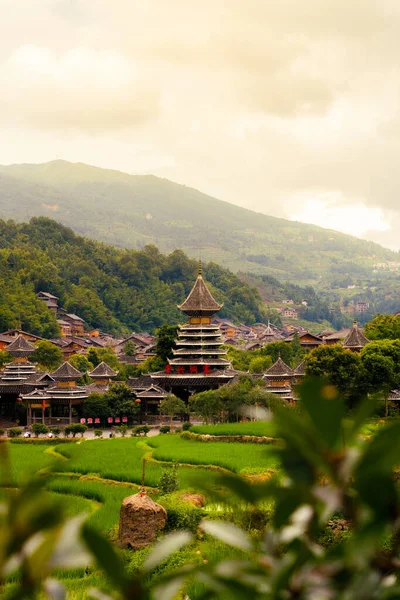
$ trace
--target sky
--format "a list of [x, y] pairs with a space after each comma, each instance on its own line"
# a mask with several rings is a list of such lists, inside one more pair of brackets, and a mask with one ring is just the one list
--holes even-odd
[[304, 221], [373, 240], [400, 251], [400, 174], [400, 4], [399, 0], [119, 0], [0, 0], [0, 164], [49, 161], [57, 158], [135, 173], [149, 173], [197, 188], [213, 196], [267, 214]]

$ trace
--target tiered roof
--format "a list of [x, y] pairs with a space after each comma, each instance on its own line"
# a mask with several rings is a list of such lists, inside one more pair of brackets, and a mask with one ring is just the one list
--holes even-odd
[[89, 376], [94, 379], [98, 378], [99, 379], [109, 379], [113, 378], [117, 376], [117, 372], [115, 371], [108, 365], [103, 361], [99, 364], [99, 365], [95, 367], [95, 369], [90, 372]]
[[202, 269], [200, 264], [199, 269], [199, 273], [195, 283], [191, 291], [186, 299], [178, 308], [183, 312], [189, 316], [197, 316], [201, 315], [206, 316], [211, 316], [220, 310], [223, 305], [218, 303], [214, 298], [206, 285], [202, 276]]
[[280, 379], [286, 377], [289, 379], [293, 378], [294, 374], [295, 374], [294, 370], [290, 367], [283, 361], [279, 354], [278, 360], [265, 372], [264, 377], [268, 379], [272, 379], [276, 377]]
[[22, 336], [20, 333], [12, 343], [7, 346], [7, 352], [15, 358], [26, 358], [36, 350], [36, 347]]
[[69, 362], [64, 362], [61, 366], [52, 373], [52, 377], [57, 381], [77, 381], [81, 376], [82, 378], [82, 373], [77, 369], [72, 366]]
[[365, 345], [369, 343], [369, 341], [359, 328], [355, 318], [352, 328], [348, 334], [344, 339], [342, 343], [343, 347], [348, 349], [357, 351], [362, 349]]

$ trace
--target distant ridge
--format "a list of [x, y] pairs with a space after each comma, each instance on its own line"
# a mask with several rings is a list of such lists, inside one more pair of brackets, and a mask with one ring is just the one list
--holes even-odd
[[197, 190], [149, 175], [136, 175], [60, 160], [41, 164], [27, 164], [0, 166], [0, 218], [24, 221], [33, 216], [48, 216], [74, 229], [77, 233], [120, 247], [142, 248], [146, 244], [155, 243], [163, 252], [181, 248], [191, 256], [198, 258], [200, 245], [205, 260], [212, 260], [237, 271], [271, 275], [279, 279], [307, 283], [329, 283], [331, 279], [356, 273], [371, 276], [375, 262], [400, 261], [400, 255], [376, 244], [347, 235], [315, 226], [264, 215], [211, 197]]

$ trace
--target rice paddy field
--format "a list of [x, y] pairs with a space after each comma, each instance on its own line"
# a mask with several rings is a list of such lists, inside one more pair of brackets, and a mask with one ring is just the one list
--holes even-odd
[[253, 421], [255, 422], [232, 423], [227, 423], [215, 425], [210, 425], [192, 426], [189, 431], [200, 434], [205, 434], [219, 436], [238, 436], [242, 435], [275, 437], [276, 433], [274, 423], [271, 421]]
[[[53, 470], [46, 483], [46, 494], [63, 505], [66, 515], [70, 517], [85, 513], [89, 522], [105, 535], [115, 540], [122, 500], [129, 495], [137, 493], [142, 479], [142, 459], [146, 458], [145, 484], [149, 489], [148, 494], [156, 501], [159, 495], [157, 486], [165, 465], [178, 464], [179, 492], [199, 491], [198, 480], [202, 477], [206, 478], [208, 487], [215, 484], [220, 471], [243, 473], [265, 472], [279, 467], [270, 446], [250, 443], [205, 442], [183, 439], [177, 433], [149, 438], [120, 438], [92, 440], [79, 440], [75, 443], [62, 443], [55, 445], [28, 443], [6, 443], [12, 474], [12, 487], [19, 487], [27, 477]], [[99, 570], [79, 570], [65, 571], [56, 574], [67, 589], [67, 600], [82, 600], [88, 598], [88, 590], [92, 587], [98, 587], [106, 593], [109, 589], [109, 585]], [[129, 569], [136, 569], [144, 558], [140, 553], [134, 553], [127, 559]], [[11, 578], [3, 590], [5, 600], [15, 587], [15, 581]], [[184, 563], [188, 558], [188, 554], [178, 554], [173, 560]], [[222, 552], [221, 547], [206, 550], [203, 541], [204, 553]], [[198, 546], [188, 551], [197, 560]], [[209, 509], [214, 510], [210, 501]]]

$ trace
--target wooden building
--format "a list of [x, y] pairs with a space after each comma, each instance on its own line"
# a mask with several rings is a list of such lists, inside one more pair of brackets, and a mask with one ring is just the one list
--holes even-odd
[[370, 342], [369, 341], [358, 326], [356, 318], [352, 328], [349, 333], [344, 339], [342, 343], [343, 347], [351, 350], [355, 352], [360, 352], [363, 347]]
[[204, 281], [200, 263], [198, 276], [190, 293], [184, 302], [177, 307], [189, 318], [187, 325], [180, 325], [173, 359], [169, 359], [164, 371], [151, 374], [153, 383], [186, 400], [194, 393], [210, 389], [214, 389], [232, 380], [235, 374], [230, 362], [226, 358], [227, 350], [222, 347], [223, 342], [219, 326], [211, 322], [211, 317], [223, 307], [213, 297]]

